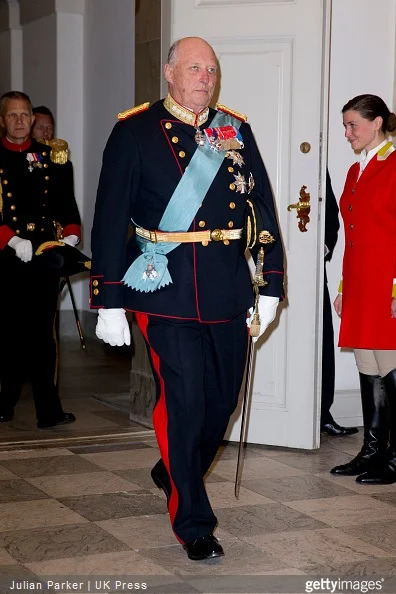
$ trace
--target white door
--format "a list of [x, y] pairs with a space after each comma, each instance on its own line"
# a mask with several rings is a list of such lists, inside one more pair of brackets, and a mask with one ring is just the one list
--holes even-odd
[[[213, 46], [219, 58], [221, 70], [221, 86], [218, 101], [247, 115], [262, 154], [275, 194], [287, 261], [286, 288], [287, 298], [280, 308], [275, 326], [256, 351], [252, 400], [249, 415], [247, 438], [248, 442], [304, 448], [314, 448], [319, 446], [319, 390], [321, 347], [321, 301], [323, 276], [323, 224], [320, 220], [322, 193], [320, 179], [324, 179], [326, 139], [328, 60], [330, 0], [172, 0], [163, 3], [164, 38], [176, 39], [190, 35], [203, 37]], [[299, 230], [295, 210], [288, 212], [287, 205], [298, 202], [302, 185], [306, 187], [311, 199], [310, 221], [306, 233]], [[229, 427], [228, 439], [239, 440], [240, 408]], [[301, 143], [310, 143], [309, 153], [300, 149]]]

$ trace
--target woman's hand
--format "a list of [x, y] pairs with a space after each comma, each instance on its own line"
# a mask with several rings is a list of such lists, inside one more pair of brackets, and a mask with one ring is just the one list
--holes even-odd
[[392, 298], [391, 307], [391, 316], [392, 318], [396, 318], [396, 298]]
[[[338, 294], [335, 300], [334, 301], [334, 308], [338, 316], [341, 317], [342, 311], [342, 294]], [[396, 318], [396, 303], [394, 304], [392, 302], [392, 307], [394, 306], [395, 308], [394, 312]], [[396, 302], [396, 300], [396, 299], [391, 300]]]

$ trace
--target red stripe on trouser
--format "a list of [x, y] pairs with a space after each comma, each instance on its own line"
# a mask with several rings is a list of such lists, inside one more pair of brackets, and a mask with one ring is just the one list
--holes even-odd
[[[150, 355], [154, 370], [158, 378], [160, 386], [160, 393], [152, 414], [154, 428], [161, 455], [163, 461], [171, 481], [171, 494], [168, 505], [169, 514], [172, 526], [177, 512], [179, 499], [177, 490], [173, 481], [170, 470], [168, 447], [168, 436], [167, 432], [168, 424], [168, 418], [165, 393], [165, 384], [160, 372], [160, 359], [158, 355], [151, 346], [148, 337], [147, 330], [149, 319], [147, 314], [134, 313], [139, 327], [150, 349]], [[179, 537], [175, 534], [179, 541], [183, 542]]]

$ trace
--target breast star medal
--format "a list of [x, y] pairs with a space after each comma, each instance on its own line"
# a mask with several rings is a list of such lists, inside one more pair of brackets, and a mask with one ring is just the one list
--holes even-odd
[[232, 160], [234, 166], [235, 165], [236, 165], [240, 167], [244, 164], [244, 160], [242, 156], [238, 151], [234, 150], [231, 150], [226, 153], [226, 157]]
[[246, 193], [247, 185], [247, 183], [244, 176], [239, 171], [237, 175], [234, 174], [235, 181], [236, 191], [241, 193], [242, 194]]

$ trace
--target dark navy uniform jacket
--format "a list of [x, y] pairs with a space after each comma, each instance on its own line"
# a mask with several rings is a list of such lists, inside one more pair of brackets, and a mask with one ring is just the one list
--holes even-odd
[[[41, 243], [56, 239], [56, 232], [55, 221], [59, 222], [64, 229], [64, 235], [74, 234], [80, 237], [80, 217], [74, 195], [73, 182], [73, 172], [71, 163], [59, 164], [53, 163], [50, 158], [51, 148], [33, 139], [20, 146], [20, 150], [16, 151], [9, 148], [10, 144], [4, 137], [0, 143], [0, 181], [2, 190], [0, 200], [0, 249], [7, 254], [10, 248], [6, 248], [8, 241], [15, 235], [21, 238], [31, 240], [35, 250]], [[33, 166], [30, 172], [27, 157], [29, 153], [38, 156], [41, 167]], [[14, 258], [14, 250], [9, 252]], [[13, 149], [18, 145], [12, 145]]]
[[[128, 243], [128, 226], [132, 218], [137, 225], [149, 230], [157, 230], [166, 207], [197, 147], [194, 137], [196, 131], [194, 127], [177, 119], [166, 110], [162, 101], [158, 101], [147, 110], [115, 125], [105, 149], [97, 196], [92, 236], [91, 308], [121, 308], [156, 315], [209, 322], [231, 320], [254, 304], [250, 274], [242, 241], [237, 240], [182, 244], [168, 254], [168, 268], [174, 283], [151, 293], [140, 292], [123, 285], [122, 279], [131, 262], [141, 254], [133, 234]], [[243, 122], [240, 127], [244, 148], [239, 151], [245, 161], [241, 168], [229, 158], [225, 158], [190, 227], [190, 231], [243, 228], [247, 210], [247, 198], [263, 201], [274, 214], [273, 198], [267, 174], [249, 125]], [[283, 282], [283, 250], [280, 238], [265, 257], [264, 268], [268, 285], [259, 292], [281, 298]], [[255, 189], [251, 194], [238, 192], [235, 177], [240, 172], [247, 182], [252, 172], [255, 182]], [[217, 110], [210, 109], [208, 120], [200, 129], [208, 128]], [[251, 250], [256, 261], [258, 247]]]
[[[325, 215], [325, 245], [329, 250], [325, 257], [325, 262], [330, 261], [332, 257], [335, 246], [337, 242], [338, 233], [340, 225], [339, 220], [339, 208], [333, 191], [329, 173], [327, 170], [326, 175], [326, 192]], [[325, 281], [327, 284], [327, 278], [326, 265], [325, 268]]]
[[325, 244], [329, 251], [326, 257], [326, 261], [331, 259], [337, 240], [338, 233], [340, 225], [339, 220], [339, 208], [332, 187], [330, 176], [327, 170], [326, 177], [326, 192], [325, 215]]

